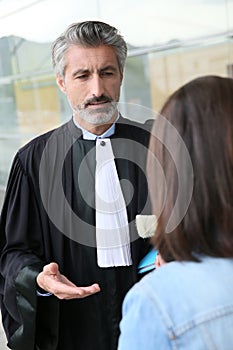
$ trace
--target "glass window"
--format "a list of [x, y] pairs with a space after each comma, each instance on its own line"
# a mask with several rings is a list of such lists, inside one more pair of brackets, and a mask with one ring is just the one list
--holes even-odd
[[103, 20], [117, 27], [125, 38], [128, 44], [129, 52], [122, 89], [120, 108], [122, 113], [130, 118], [143, 121], [152, 116], [153, 112], [159, 110], [166, 97], [180, 85], [196, 76], [206, 74], [232, 75], [233, 55], [233, 0], [143, 0], [121, 0], [109, 2], [109, 0], [89, 0], [85, 4], [80, 0], [0, 0], [0, 166], [0, 186], [5, 186], [13, 156], [18, 148], [36, 135], [54, 127], [71, 117], [71, 110], [65, 97], [57, 87], [51, 64], [50, 43], [71, 23], [88, 19]]

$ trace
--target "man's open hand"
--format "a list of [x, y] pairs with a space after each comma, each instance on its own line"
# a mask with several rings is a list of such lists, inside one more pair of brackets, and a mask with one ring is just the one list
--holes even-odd
[[98, 284], [94, 284], [90, 286], [84, 287], [79, 287], [74, 284], [70, 281], [63, 275], [59, 271], [58, 265], [55, 263], [51, 263], [44, 266], [43, 270], [37, 277], [37, 283], [39, 287], [46, 291], [51, 293], [60, 299], [67, 299], [83, 298], [91, 295], [96, 293], [100, 291], [100, 288]]

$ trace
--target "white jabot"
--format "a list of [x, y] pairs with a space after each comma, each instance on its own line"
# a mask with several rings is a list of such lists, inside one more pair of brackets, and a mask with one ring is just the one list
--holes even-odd
[[119, 181], [110, 139], [107, 139], [115, 133], [115, 123], [119, 118], [119, 113], [115, 122], [101, 135], [96, 135], [82, 128], [73, 116], [74, 123], [82, 132], [84, 140], [96, 140], [96, 170], [95, 183], [96, 205], [96, 231], [97, 253], [97, 262], [100, 267], [125, 266], [132, 265], [128, 220], [125, 203]]
[[120, 185], [110, 139], [104, 138], [96, 139], [96, 173], [95, 182], [96, 186], [95, 190], [96, 194], [96, 231], [97, 253], [97, 262], [100, 267], [123, 266], [127, 266], [132, 265], [130, 246], [130, 239], [128, 221], [125, 202], [123, 196]]

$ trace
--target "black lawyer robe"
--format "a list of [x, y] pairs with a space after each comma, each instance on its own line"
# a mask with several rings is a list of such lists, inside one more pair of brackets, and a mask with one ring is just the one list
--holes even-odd
[[[9, 347], [15, 350], [83, 350], [117, 350], [122, 301], [127, 291], [138, 279], [137, 266], [141, 258], [147, 253], [149, 246], [148, 242], [138, 237], [134, 220], [136, 215], [149, 213], [150, 208], [145, 170], [149, 132], [145, 126], [120, 117], [116, 125], [116, 132], [111, 138], [116, 165], [127, 207], [127, 212], [130, 226], [132, 266], [102, 268], [98, 267], [95, 243], [94, 175], [95, 171], [95, 141], [83, 140], [81, 132], [74, 124], [72, 120], [58, 128], [35, 139], [19, 150], [14, 160], [10, 174], [0, 221], [0, 248], [1, 252], [0, 271], [0, 298], [3, 323], [8, 340]], [[100, 284], [101, 292], [86, 298], [60, 302], [56, 297], [37, 297], [36, 277], [46, 263], [57, 262], [62, 273], [78, 286], [86, 286], [96, 283]]]

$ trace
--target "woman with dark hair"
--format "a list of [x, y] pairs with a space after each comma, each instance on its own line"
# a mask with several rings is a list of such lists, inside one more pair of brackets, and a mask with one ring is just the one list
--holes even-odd
[[168, 99], [154, 125], [150, 142], [147, 167], [153, 211], [158, 216], [158, 224], [152, 241], [164, 260], [168, 257], [172, 261], [149, 274], [133, 287], [127, 295], [123, 305], [123, 318], [121, 322], [121, 333], [118, 350], [132, 349], [163, 350], [169, 349], [200, 350], [208, 349], [231, 350], [233, 342], [233, 181], [233, 79], [214, 76], [205, 76], [191, 81], [179, 89]]

